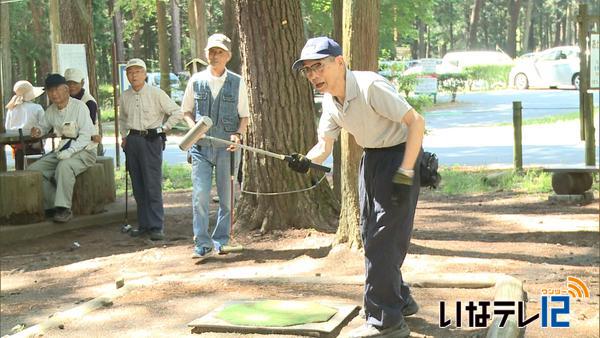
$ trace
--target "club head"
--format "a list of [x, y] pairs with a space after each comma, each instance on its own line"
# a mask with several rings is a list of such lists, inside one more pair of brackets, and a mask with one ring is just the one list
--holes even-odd
[[132, 226], [128, 224], [125, 224], [121, 226], [121, 231], [122, 233], [126, 233], [130, 232], [133, 228]]

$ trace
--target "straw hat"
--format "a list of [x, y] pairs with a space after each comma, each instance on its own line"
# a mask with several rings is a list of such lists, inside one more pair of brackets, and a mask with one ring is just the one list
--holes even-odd
[[26, 101], [30, 101], [43, 94], [44, 90], [42, 87], [35, 87], [29, 82], [25, 80], [22, 80], [15, 83], [13, 90], [15, 94], [8, 103], [6, 107], [8, 109], [12, 109], [16, 106]]

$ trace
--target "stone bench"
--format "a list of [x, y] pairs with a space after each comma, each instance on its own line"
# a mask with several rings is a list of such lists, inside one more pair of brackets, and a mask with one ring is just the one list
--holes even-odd
[[21, 224], [36, 223], [44, 220], [44, 211], [42, 189], [42, 177], [41, 172], [23, 171], [0, 172], [0, 224]]
[[[42, 189], [42, 180], [41, 173], [29, 171], [13, 171], [0, 174], [0, 224], [26, 224], [39, 222], [44, 220], [44, 211]], [[114, 163], [112, 157], [99, 156], [96, 163], [84, 172], [77, 176], [73, 190], [72, 205], [72, 210], [75, 215], [87, 215], [102, 212], [107, 204], [114, 202], [116, 198]]]

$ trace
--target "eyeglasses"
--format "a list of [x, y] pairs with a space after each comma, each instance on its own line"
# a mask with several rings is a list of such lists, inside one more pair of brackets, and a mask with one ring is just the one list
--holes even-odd
[[318, 62], [308, 67], [304, 67], [299, 70], [299, 73], [304, 77], [308, 77], [309, 74], [313, 72], [317, 73], [321, 73], [323, 71], [325, 64], [321, 63], [323, 62]]

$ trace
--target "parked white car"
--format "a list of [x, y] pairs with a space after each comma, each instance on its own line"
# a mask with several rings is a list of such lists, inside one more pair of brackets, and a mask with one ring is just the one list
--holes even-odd
[[442, 59], [442, 63], [451, 65], [456, 67], [462, 71], [466, 67], [480, 65], [512, 65], [513, 61], [511, 57], [502, 52], [496, 51], [462, 51], [460, 52], [450, 52], [444, 55]]
[[[170, 77], [171, 97], [176, 103], [181, 103], [183, 96], [183, 91], [181, 88], [181, 83], [178, 77], [173, 73], [169, 73]], [[148, 79], [147, 83], [153, 86], [160, 87], [160, 83], [161, 73], [157, 72], [150, 72], [152, 73], [147, 73]]]
[[574, 46], [564, 46], [548, 49], [540, 52], [529, 58], [519, 59], [511, 71], [509, 77], [509, 84], [513, 85], [516, 89], [522, 90], [531, 87], [569, 87], [579, 89], [579, 83], [580, 61], [579, 57], [580, 51], [578, 47]]
[[436, 58], [428, 58], [424, 59], [414, 60], [416, 61], [411, 67], [406, 69], [403, 73], [403, 75], [409, 75], [428, 74], [434, 73], [434, 74], [457, 73], [460, 71], [457, 67], [448, 63], [444, 63], [442, 59]]

